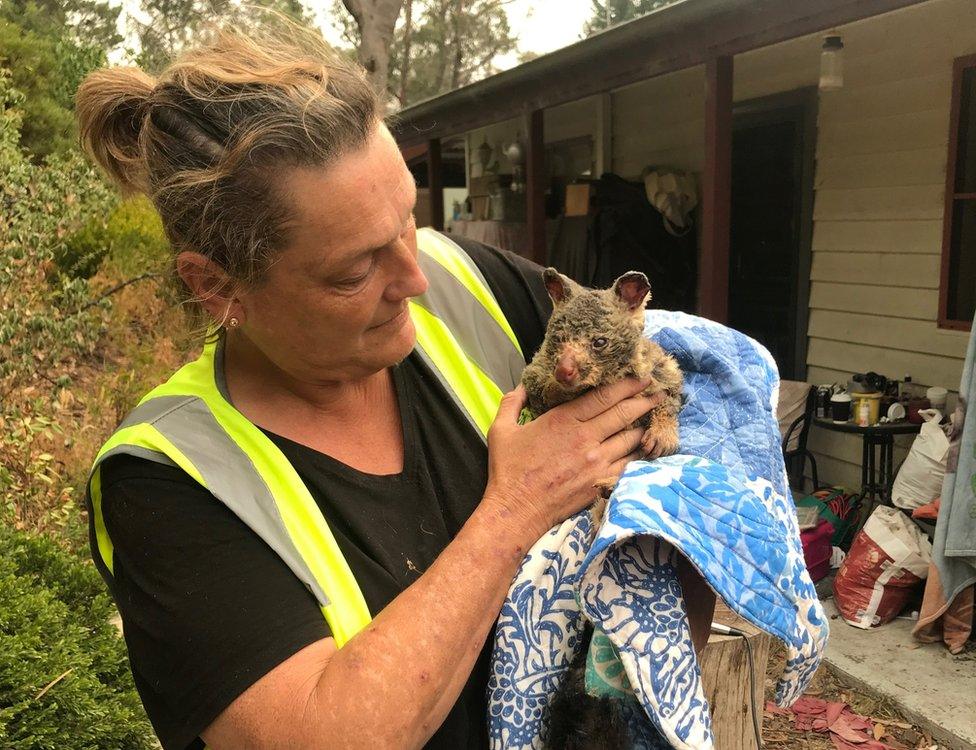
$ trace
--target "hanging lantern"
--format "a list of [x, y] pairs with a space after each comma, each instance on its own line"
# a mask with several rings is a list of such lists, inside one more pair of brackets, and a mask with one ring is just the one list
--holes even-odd
[[841, 36], [826, 36], [822, 48], [820, 70], [819, 89], [823, 91], [839, 89], [843, 87], [843, 42]]

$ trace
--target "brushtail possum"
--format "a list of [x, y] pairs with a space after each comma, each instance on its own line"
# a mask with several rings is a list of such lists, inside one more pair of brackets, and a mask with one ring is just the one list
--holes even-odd
[[649, 396], [663, 391], [665, 400], [637, 423], [645, 429], [641, 444], [645, 457], [654, 458], [675, 453], [678, 448], [678, 414], [680, 410], [683, 377], [676, 360], [643, 334], [645, 305], [650, 297], [650, 285], [644, 273], [632, 271], [621, 275], [608, 290], [591, 290], [583, 287], [549, 267], [542, 275], [554, 307], [543, 342], [530, 364], [523, 371], [522, 382], [527, 392], [529, 409], [537, 416], [596, 387], [631, 377], [652, 379], [644, 393]]
[[[631, 271], [618, 278], [610, 289], [590, 291], [550, 268], [542, 274], [554, 307], [543, 343], [522, 376], [530, 410], [535, 417], [594, 388], [629, 377], [651, 378], [645, 394], [665, 393], [664, 401], [636, 423], [645, 429], [640, 446], [645, 457], [654, 458], [675, 453], [679, 445], [677, 416], [680, 411], [683, 377], [676, 360], [643, 335], [645, 306], [651, 291], [645, 274]], [[606, 697], [592, 697], [585, 692], [585, 663], [593, 626], [587, 622], [583, 630], [581, 648], [547, 710], [547, 747], [553, 750], [623, 750], [632, 746], [632, 739], [618, 700]], [[595, 489], [594, 521], [599, 522], [604, 507], [596, 492], [607, 499], [617, 478], [610, 478]]]

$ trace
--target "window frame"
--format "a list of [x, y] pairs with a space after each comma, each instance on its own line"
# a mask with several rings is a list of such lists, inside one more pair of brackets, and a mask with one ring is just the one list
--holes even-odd
[[938, 328], [963, 331], [971, 331], [972, 321], [952, 319], [948, 318], [949, 276], [954, 210], [956, 202], [962, 200], [970, 200], [976, 203], [976, 193], [955, 193], [959, 144], [959, 130], [964, 70], [976, 67], [976, 54], [954, 58], [951, 94], [951, 103], [945, 189], [945, 201], [943, 217], [943, 236], [940, 275], [938, 321]]

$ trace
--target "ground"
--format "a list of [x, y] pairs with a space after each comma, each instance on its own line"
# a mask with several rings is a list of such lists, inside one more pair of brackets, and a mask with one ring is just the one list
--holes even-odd
[[[931, 734], [906, 719], [893, 704], [892, 700], [860, 689], [853, 681], [832, 671], [831, 667], [825, 665], [817, 672], [806, 694], [830, 702], [847, 703], [854, 713], [867, 717], [874, 722], [877, 728], [875, 736], [891, 747], [929, 750], [933, 748], [946, 749], [952, 746], [935, 742]], [[769, 750], [837, 750], [829, 734], [794, 729], [792, 716], [776, 714], [766, 710], [763, 722], [764, 746]], [[775, 682], [782, 671], [786, 656], [782, 646], [775, 644], [767, 665], [766, 698], [772, 701]], [[958, 660], [976, 660], [976, 648], [971, 641], [969, 650], [961, 656], [951, 658]], [[839, 621], [832, 621], [832, 628], [850, 627]], [[937, 649], [942, 646], [933, 644], [930, 648]], [[912, 649], [912, 644], [907, 643], [906, 648]]]

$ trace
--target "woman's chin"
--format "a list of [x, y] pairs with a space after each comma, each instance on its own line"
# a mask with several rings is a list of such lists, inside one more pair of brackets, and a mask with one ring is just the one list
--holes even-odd
[[405, 320], [396, 331], [391, 332], [378, 349], [390, 358], [387, 366], [399, 363], [408, 357], [416, 345], [416, 330], [410, 317], [406, 316]]

